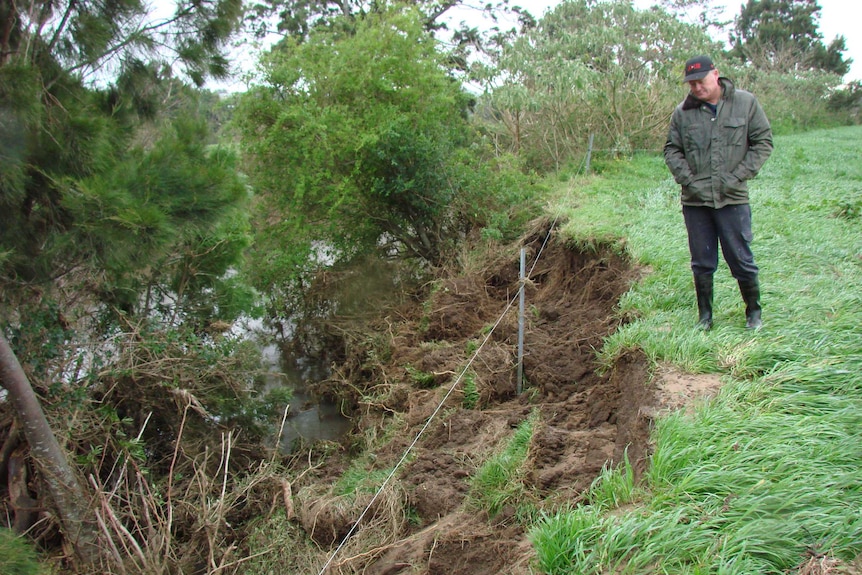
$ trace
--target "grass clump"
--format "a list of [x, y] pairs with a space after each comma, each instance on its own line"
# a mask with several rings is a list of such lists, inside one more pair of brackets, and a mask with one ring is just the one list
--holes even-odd
[[467, 370], [463, 376], [463, 391], [462, 408], [470, 410], [474, 409], [479, 405], [480, 396], [477, 385], [475, 372], [471, 370]]
[[604, 175], [602, 185], [561, 197], [555, 210], [572, 215], [564, 231], [582, 243], [598, 232], [592, 221], [603, 221], [601, 233], [625, 238], [625, 252], [651, 272], [620, 301], [620, 313], [633, 320], [608, 339], [600, 357], [606, 365], [627, 349], [639, 347], [655, 362], [669, 362], [692, 373], [723, 373], [727, 382], [718, 397], [687, 412], [676, 412], [657, 420], [653, 434], [655, 449], [647, 472], [638, 487], [629, 482], [625, 469], [604, 472], [582, 505], [545, 513], [531, 531], [541, 571], [550, 574], [574, 573], [777, 574], [793, 571], [815, 550], [848, 562], [862, 553], [862, 482], [858, 480], [862, 459], [862, 249], [862, 233], [854, 207], [862, 180], [862, 127], [850, 127], [775, 138], [775, 153], [751, 186], [755, 239], [753, 248], [760, 267], [765, 328], [758, 332], [745, 331], [743, 302], [723, 261], [716, 275], [715, 328], [706, 334], [693, 329], [697, 317], [678, 191], [659, 156], [635, 158], [630, 169]]
[[35, 551], [28, 541], [17, 536], [11, 530], [0, 527], [0, 573], [7, 575], [38, 575], [41, 571]]
[[530, 417], [519, 424], [511, 438], [501, 450], [489, 458], [477, 471], [471, 482], [470, 497], [474, 504], [488, 511], [491, 517], [497, 515], [506, 505], [519, 503], [526, 491], [521, 476], [527, 457], [535, 426], [539, 416], [534, 412]]
[[420, 388], [425, 389], [434, 387], [436, 383], [435, 376], [433, 373], [422, 371], [408, 364], [405, 369], [407, 373], [414, 384]]
[[361, 493], [373, 493], [377, 491], [391, 473], [391, 469], [374, 469], [371, 463], [360, 458], [352, 462], [350, 466], [342, 475], [334, 486], [333, 491], [336, 496], [349, 496]]
[[605, 465], [600, 474], [592, 484], [587, 494], [586, 498], [593, 507], [604, 509], [612, 509], [634, 502], [639, 496], [639, 491], [635, 477], [635, 472], [626, 452], [622, 463], [615, 467]]
[[250, 527], [247, 540], [248, 554], [243, 566], [243, 572], [247, 575], [270, 575], [277, 571], [273, 567], [277, 566], [278, 572], [289, 573], [318, 573], [324, 561], [316, 544], [310, 540], [297, 523], [288, 519], [282, 510], [255, 520]]

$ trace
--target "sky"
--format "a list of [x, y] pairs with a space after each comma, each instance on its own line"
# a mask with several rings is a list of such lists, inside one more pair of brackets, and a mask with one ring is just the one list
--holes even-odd
[[[849, 58], [854, 59], [849, 72], [845, 77], [845, 81], [857, 80], [862, 81], [862, 0], [817, 0], [821, 8], [820, 15], [819, 28], [824, 40], [827, 45], [836, 37], [840, 35], [844, 36], [847, 49], [844, 53], [845, 60]], [[746, 0], [713, 0], [713, 5], [717, 7], [725, 7], [721, 17], [730, 20], [739, 14]], [[521, 4], [527, 8], [534, 16], [539, 17], [550, 8], [558, 4], [560, 0], [521, 0]], [[635, 6], [644, 10], [657, 2], [654, 0], [635, 0]], [[515, 4], [519, 0], [512, 0]]]
[[[827, 46], [836, 36], [843, 35], [847, 49], [844, 53], [845, 60], [849, 58], [853, 59], [849, 73], [844, 77], [845, 81], [862, 80], [862, 32], [859, 27], [862, 22], [862, 0], [818, 0], [821, 7], [819, 29]], [[561, 0], [509, 0], [513, 4], [519, 4], [527, 8], [535, 17], [540, 18], [546, 11], [559, 4]], [[742, 5], [748, 0], [712, 0], [713, 6], [724, 8], [720, 17], [730, 21], [740, 12]], [[247, 70], [254, 66], [255, 55], [246, 46], [234, 51], [235, 67]], [[242, 90], [246, 88], [240, 77], [228, 81], [212, 83], [209, 87], [216, 90], [223, 89], [230, 91]], [[636, 8], [646, 9], [655, 4], [658, 0], [634, 0]], [[452, 14], [453, 20], [470, 19], [473, 14], [468, 11], [463, 14]], [[171, 0], [155, 0], [156, 5], [173, 6]]]

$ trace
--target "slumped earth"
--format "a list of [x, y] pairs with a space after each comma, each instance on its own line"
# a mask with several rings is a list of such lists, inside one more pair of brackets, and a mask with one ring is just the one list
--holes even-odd
[[[356, 434], [372, 434], [391, 418], [401, 418], [400, 430], [373, 455], [375, 469], [391, 470], [423, 431], [396, 476], [369, 506], [374, 494], [361, 495], [349, 504], [329, 491], [347, 464], [332, 463], [316, 472], [314, 480], [296, 490], [297, 518], [316, 543], [331, 553], [349, 532], [351, 536], [332, 558], [328, 573], [463, 575], [535, 573], [534, 554], [527, 535], [509, 505], [492, 518], [467, 500], [471, 479], [484, 461], [508, 442], [519, 424], [538, 412], [523, 479], [531, 498], [546, 508], [577, 501], [605, 466], [621, 462], [626, 452], [638, 473], [644, 470], [648, 456], [651, 418], [661, 410], [681, 407], [692, 398], [717, 390], [718, 376], [687, 376], [662, 367], [650, 375], [648, 361], [637, 351], [620, 356], [609, 371], [597, 372], [596, 351], [621, 322], [614, 306], [641, 273], [608, 249], [584, 254], [551, 239], [542, 250], [548, 232], [547, 224], [526, 238], [528, 268], [542, 252], [526, 286], [525, 382], [521, 395], [516, 394], [519, 264], [517, 251], [480, 272], [447, 280], [435, 292], [423, 316], [385, 322], [393, 353], [384, 371], [389, 382], [411, 382], [415, 373], [434, 374], [434, 381], [423, 386], [395, 383], [384, 396], [362, 404]], [[477, 346], [479, 350], [470, 366], [478, 395], [477, 408], [465, 409], [463, 380], [449, 393]], [[483, 345], [484, 337], [512, 301], [512, 305]], [[367, 506], [367, 514], [350, 531]]]

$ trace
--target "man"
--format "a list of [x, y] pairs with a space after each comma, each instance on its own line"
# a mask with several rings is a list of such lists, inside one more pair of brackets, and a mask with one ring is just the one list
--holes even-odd
[[664, 151], [665, 161], [677, 183], [681, 185], [681, 202], [688, 238], [699, 316], [697, 327], [709, 331], [713, 322], [713, 275], [717, 267], [719, 242], [725, 260], [738, 284], [745, 305], [746, 327], [757, 330], [762, 326], [758, 271], [750, 246], [752, 240], [751, 219], [747, 181], [755, 176], [773, 150], [771, 127], [765, 113], [752, 93], [737, 89], [728, 78], [721, 77], [710, 57], [703, 55], [691, 58], [685, 64], [684, 82], [689, 85], [690, 93], [674, 110]]

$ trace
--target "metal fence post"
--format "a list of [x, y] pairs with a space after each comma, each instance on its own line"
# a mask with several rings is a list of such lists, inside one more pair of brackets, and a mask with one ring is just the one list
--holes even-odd
[[517, 394], [522, 393], [523, 369], [524, 339], [525, 309], [525, 288], [526, 280], [525, 275], [526, 265], [526, 250], [523, 246], [520, 251], [519, 311], [518, 330], [518, 358], [517, 381]]

